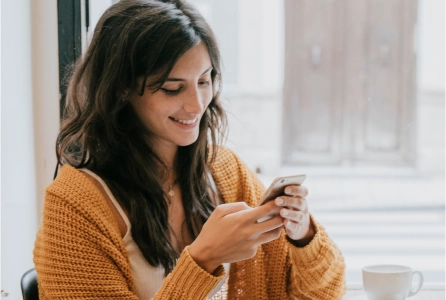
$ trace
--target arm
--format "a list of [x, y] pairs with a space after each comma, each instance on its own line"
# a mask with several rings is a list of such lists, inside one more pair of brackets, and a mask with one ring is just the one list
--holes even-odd
[[280, 213], [284, 219], [284, 226], [287, 234], [286, 238], [290, 254], [291, 268], [290, 293], [300, 297], [304, 295], [312, 299], [340, 299], [345, 292], [345, 281], [344, 274], [345, 264], [341, 253], [334, 243], [330, 240], [325, 231], [314, 219], [309, 212], [306, 197], [309, 191], [303, 186], [288, 186], [285, 190], [285, 195], [278, 197], [275, 201], [276, 205], [281, 207]]
[[130, 268], [122, 240], [119, 234], [108, 218], [97, 214], [88, 215], [82, 206], [71, 203], [51, 192], [47, 192], [45, 199], [45, 204], [42, 223], [37, 236], [34, 252], [34, 261], [38, 276], [39, 292], [41, 299], [83, 299], [87, 298], [106, 299], [114, 298], [138, 300], [134, 291]]
[[216, 268], [212, 274], [209, 273], [200, 267], [189, 254], [189, 246], [184, 249], [178, 261], [176, 266], [172, 272], [165, 279], [161, 288], [157, 293], [153, 300], [172, 299], [188, 299], [192, 300], [199, 299], [205, 299], [212, 290], [216, 287], [219, 282], [226, 275], [223, 266], [221, 265]]
[[[125, 247], [116, 224], [112, 224], [113, 218], [104, 213], [86, 211], [85, 207], [92, 203], [99, 204], [92, 199], [90, 203], [78, 207], [75, 202], [67, 200], [48, 191], [45, 198], [45, 205], [42, 225], [37, 236], [34, 252], [34, 261], [38, 275], [40, 299], [58, 299], [62, 298], [71, 299], [120, 299], [137, 300]], [[214, 273], [210, 274], [199, 267], [190, 256], [186, 247], [179, 259], [177, 265], [172, 272], [166, 279], [154, 299], [204, 299], [224, 276], [224, 268], [217, 268]]]
[[[323, 228], [308, 213], [308, 218], [313, 226], [312, 231], [307, 237], [306, 230], [298, 232], [293, 237], [298, 241], [290, 241], [284, 230], [282, 236], [277, 240], [262, 245], [261, 253], [256, 259], [261, 260], [265, 267], [266, 274], [265, 281], [271, 294], [276, 296], [286, 289], [287, 293], [294, 296], [298, 299], [340, 299], [345, 293], [345, 277], [344, 273], [345, 265], [342, 255], [337, 247], [330, 239]], [[225, 148], [220, 148], [218, 161], [213, 167], [214, 178], [222, 193], [226, 203], [244, 200], [250, 206], [254, 206], [262, 195], [265, 189], [254, 173], [231, 151]], [[247, 280], [241, 276], [234, 270], [244, 270], [254, 262], [248, 260], [239, 264], [231, 265], [231, 274], [233, 283], [238, 280], [242, 282]], [[255, 293], [261, 289], [261, 285], [250, 291], [248, 286], [240, 285], [236, 289], [246, 290]], [[229, 295], [237, 296], [237, 291], [230, 290]], [[301, 192], [297, 192], [297, 196], [302, 197]], [[284, 226], [288, 225], [288, 221], [284, 220]], [[288, 206], [289, 203], [283, 203], [282, 206]], [[281, 284], [286, 282], [286, 286]]]
[[317, 223], [311, 215], [311, 221], [314, 226], [315, 231], [315, 235], [308, 245], [302, 248], [294, 246], [288, 239], [288, 266], [287, 283], [289, 293], [298, 298], [306, 297], [309, 299], [341, 299], [346, 292], [345, 275], [345, 265], [343, 257], [339, 249], [332, 241], [325, 232], [324, 228]]

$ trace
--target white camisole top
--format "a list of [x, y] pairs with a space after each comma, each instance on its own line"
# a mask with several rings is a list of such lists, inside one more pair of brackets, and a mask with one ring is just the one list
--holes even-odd
[[[88, 169], [82, 168], [81, 171], [87, 173], [98, 181], [102, 186], [124, 221], [127, 228], [125, 235], [123, 238], [127, 252], [134, 282], [136, 293], [139, 299], [152, 299], [163, 284], [164, 278], [164, 268], [160, 266], [159, 267], [155, 267], [149, 264], [145, 259], [142, 253], [137, 245], [134, 241], [131, 234], [131, 226], [130, 221], [104, 181], [96, 174]], [[221, 293], [225, 293], [227, 289], [227, 277], [229, 273], [230, 264], [224, 264], [226, 275], [210, 293], [208, 297], [209, 298], [215, 297], [215, 299], [219, 299]]]

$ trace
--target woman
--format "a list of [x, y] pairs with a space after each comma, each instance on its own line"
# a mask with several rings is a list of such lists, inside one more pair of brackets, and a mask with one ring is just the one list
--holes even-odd
[[[286, 195], [257, 208], [252, 208], [265, 190], [257, 178], [230, 150], [217, 145], [225, 130], [225, 114], [219, 100], [221, 74], [219, 51], [211, 30], [199, 13], [184, 1], [124, 0], [110, 7], [99, 21], [89, 48], [76, 67], [68, 88], [66, 110], [57, 143], [58, 160], [61, 167], [55, 180], [47, 189], [42, 225], [38, 233], [34, 253], [41, 299], [65, 298], [74, 299], [202, 299], [211, 297], [233, 299], [339, 299], [345, 292], [344, 265], [341, 253], [309, 213], [305, 199], [308, 190], [300, 185], [286, 188]], [[256, 221], [269, 215], [273, 217], [263, 222]]]

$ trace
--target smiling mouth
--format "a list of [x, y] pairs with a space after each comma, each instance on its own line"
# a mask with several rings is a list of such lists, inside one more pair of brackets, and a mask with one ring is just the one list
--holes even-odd
[[197, 122], [198, 120], [198, 118], [195, 118], [191, 120], [183, 120], [174, 118], [172, 117], [168, 117], [172, 120], [179, 123], [186, 125], [191, 125]]

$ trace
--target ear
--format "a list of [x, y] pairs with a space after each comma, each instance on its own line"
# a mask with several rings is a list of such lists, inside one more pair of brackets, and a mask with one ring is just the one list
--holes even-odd
[[129, 99], [130, 97], [130, 89], [128, 88], [126, 89], [119, 94], [118, 98], [122, 100], [123, 101], [127, 101], [131, 99]]

